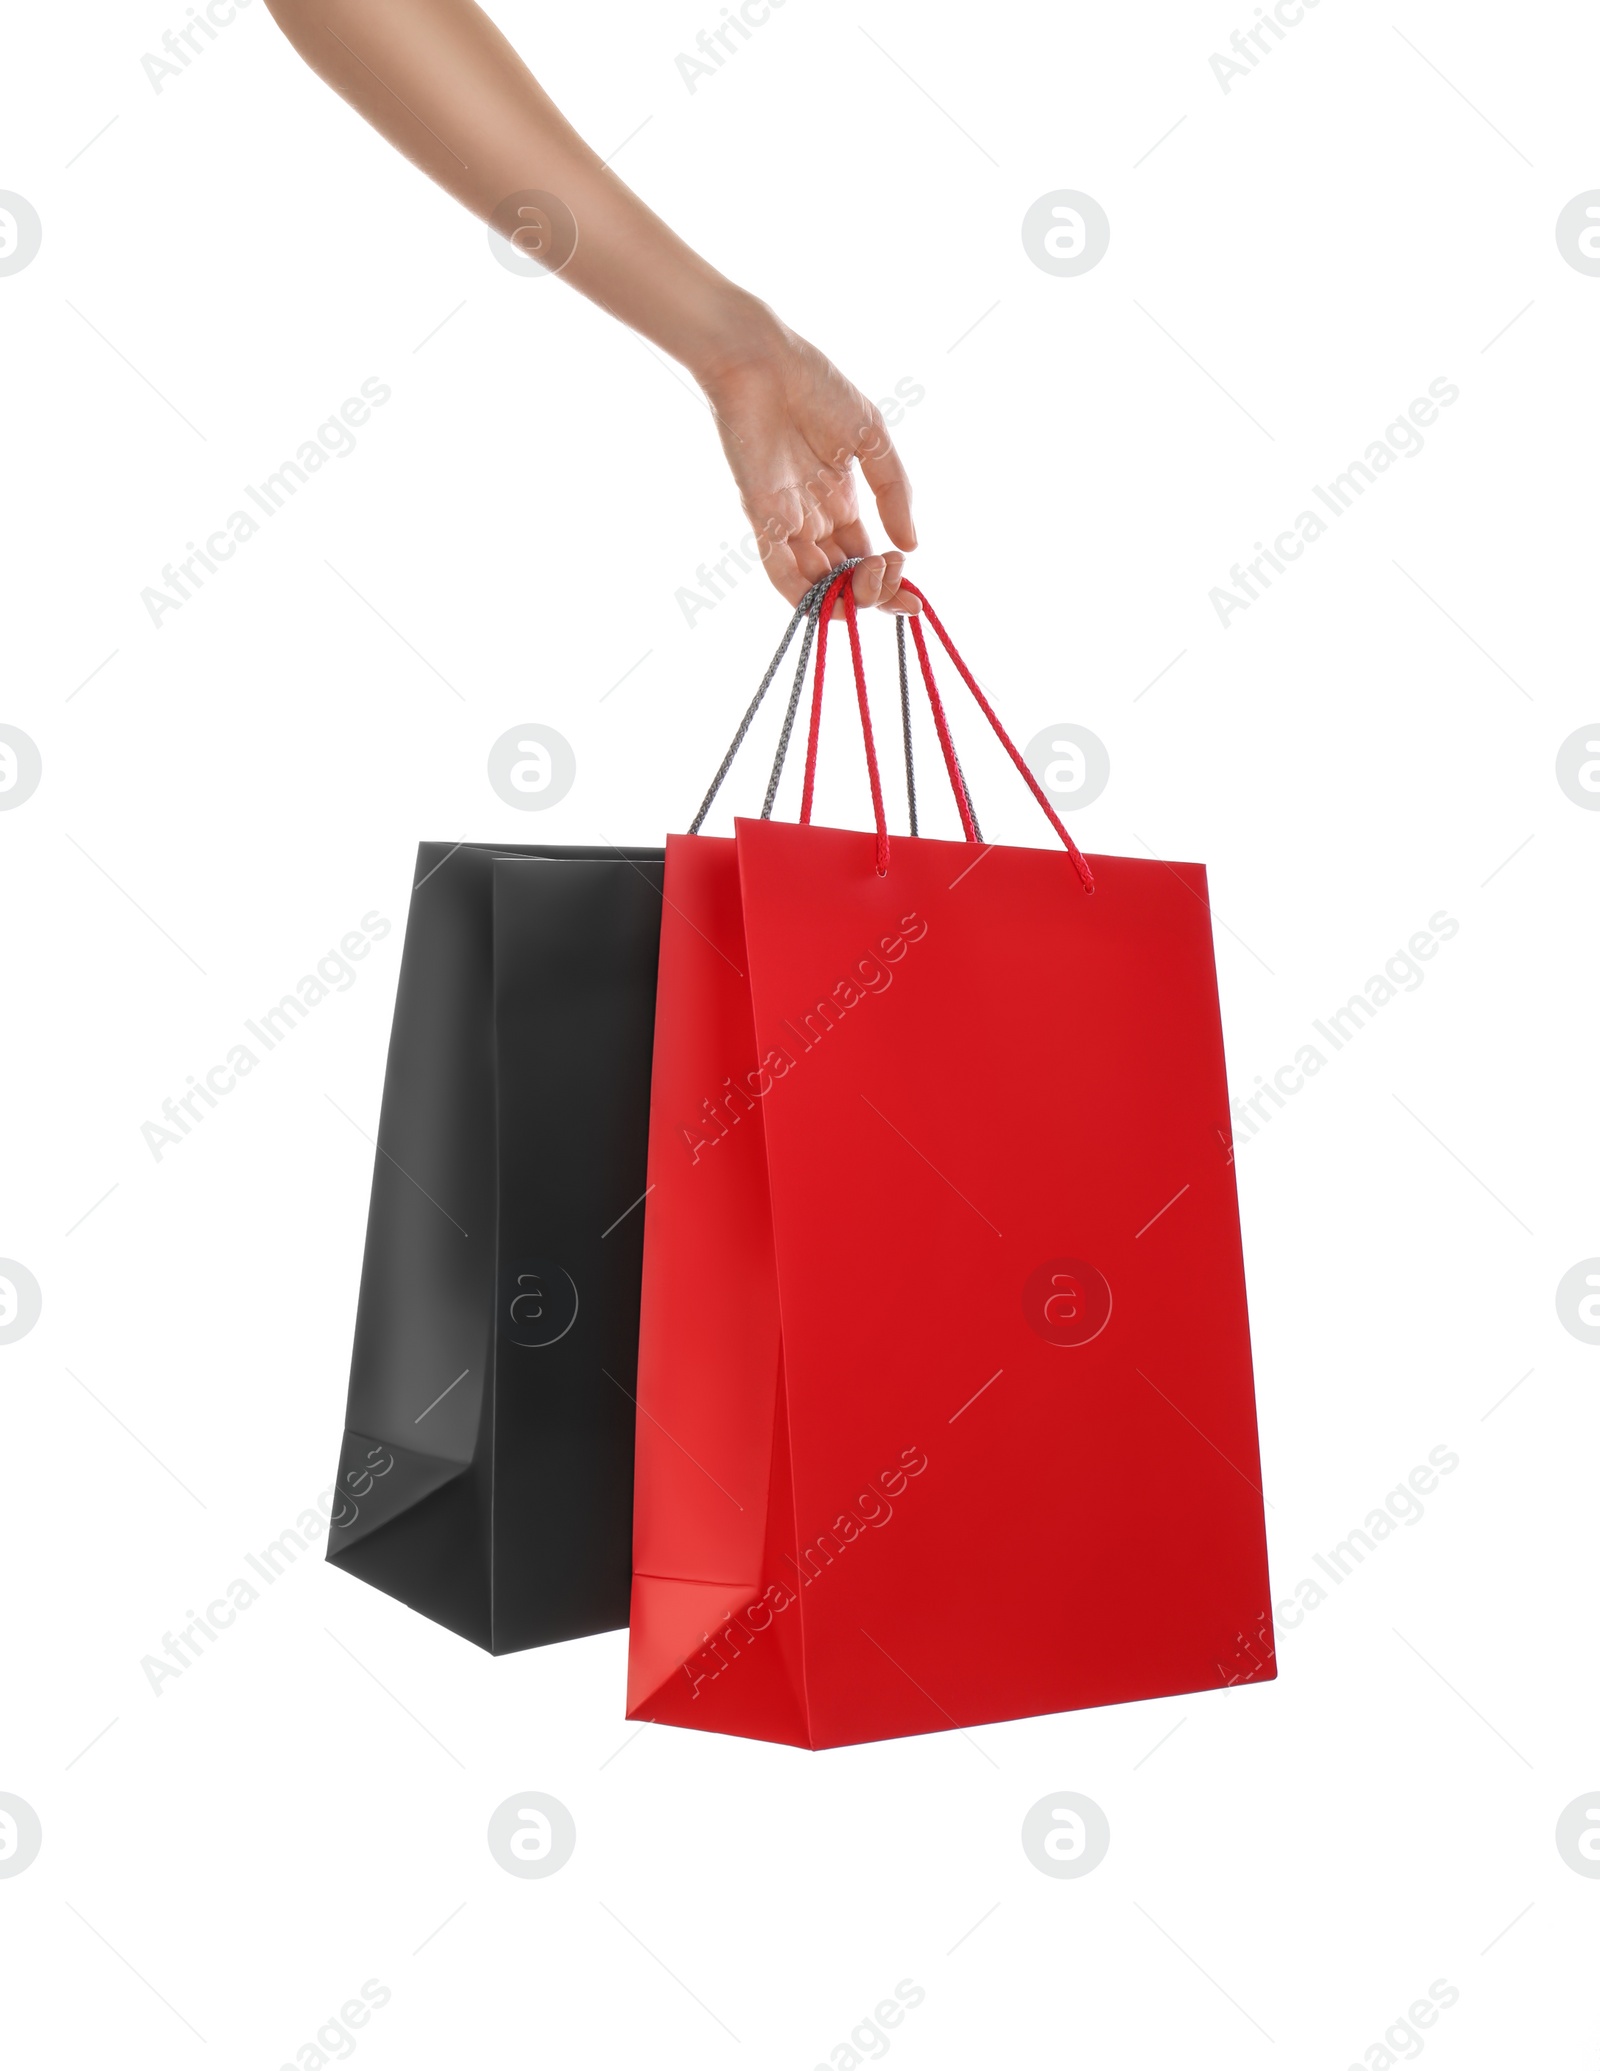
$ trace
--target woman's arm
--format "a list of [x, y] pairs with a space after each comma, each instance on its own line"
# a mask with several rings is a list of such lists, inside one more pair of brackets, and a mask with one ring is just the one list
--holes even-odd
[[[854, 582], [858, 602], [905, 610], [916, 601], [898, 594], [903, 553], [875, 555], [857, 507], [852, 462], [859, 463], [889, 538], [899, 550], [915, 547], [909, 485], [877, 409], [817, 350], [695, 253], [606, 167], [567, 122], [490, 19], [470, 0], [267, 0], [268, 9], [310, 65], [415, 164], [486, 221], [687, 368], [707, 395], [743, 505], [774, 585], [792, 602], [844, 557], [865, 556]], [[532, 189], [557, 203], [517, 201]]]

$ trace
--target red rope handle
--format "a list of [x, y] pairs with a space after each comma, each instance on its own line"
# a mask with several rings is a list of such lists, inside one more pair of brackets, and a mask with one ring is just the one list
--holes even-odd
[[889, 861], [889, 841], [858, 626], [858, 609], [853, 593], [853, 570], [845, 569], [824, 595], [819, 612], [816, 665], [800, 823], [810, 823], [819, 737], [828, 626], [833, 600], [842, 595], [862, 725], [877, 835], [877, 874], [886, 875]]
[[887, 875], [889, 859], [889, 839], [879, 770], [872, 727], [864, 664], [858, 629], [858, 609], [851, 584], [844, 592], [848, 628], [868, 765], [877, 834], [877, 875]]
[[[1017, 748], [1014, 744], [922, 591], [902, 577], [902, 587], [919, 600], [925, 615], [997, 736], [1063, 842], [1087, 894], [1096, 889], [1092, 871]], [[955, 782], [953, 757], [933, 683], [924, 640], [916, 617], [912, 619], [913, 630], [940, 732], [941, 742]], [[970, 816], [964, 809], [962, 816], [971, 840]]]
[[942, 701], [934, 677], [931, 662], [918, 614], [910, 617], [911, 629], [945, 764], [967, 841], [972, 844], [980, 839], [973, 819], [965, 786], [962, 781]]

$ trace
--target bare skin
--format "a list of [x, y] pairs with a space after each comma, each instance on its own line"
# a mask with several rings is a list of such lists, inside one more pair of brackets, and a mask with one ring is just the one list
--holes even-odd
[[[417, 166], [512, 242], [683, 365], [706, 394], [744, 508], [772, 583], [792, 604], [843, 559], [861, 556], [852, 581], [857, 604], [914, 613], [917, 601], [900, 588], [904, 554], [916, 545], [910, 486], [878, 410], [818, 349], [784, 325], [765, 304], [718, 273], [649, 209], [578, 136], [492, 21], [470, 0], [266, 0], [269, 11], [311, 67]], [[875, 553], [856, 501], [855, 465], [871, 490], [892, 551]]]

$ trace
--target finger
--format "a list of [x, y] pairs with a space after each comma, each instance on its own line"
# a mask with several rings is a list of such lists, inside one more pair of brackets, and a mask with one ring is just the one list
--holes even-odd
[[864, 559], [876, 553], [869, 531], [854, 511], [835, 519], [832, 530], [833, 539], [841, 558]]
[[905, 556], [897, 550], [892, 550], [884, 557], [885, 572], [877, 608], [894, 614], [915, 615], [920, 608], [918, 599], [902, 587], [902, 580]]
[[909, 551], [917, 546], [917, 537], [911, 509], [911, 484], [888, 433], [880, 417], [871, 433], [858, 449], [857, 457], [864, 477], [873, 493], [884, 530], [895, 546]]
[[816, 512], [825, 528], [837, 530], [859, 525], [859, 512], [855, 480], [851, 465], [851, 453], [846, 449], [841, 453], [842, 465], [831, 469], [825, 475], [813, 478], [812, 486]]
[[798, 535], [789, 541], [788, 549], [800, 574], [804, 577], [807, 588], [830, 573], [835, 563], [821, 543]]
[[[859, 608], [870, 608], [878, 601], [883, 568], [883, 557], [875, 553], [869, 533], [853, 511], [837, 522], [832, 532], [821, 544], [836, 566], [846, 560], [856, 560], [859, 564], [853, 573], [852, 592]], [[844, 614], [841, 600], [835, 603], [831, 616], [838, 617]]]
[[[858, 558], [854, 553], [847, 553], [837, 534], [828, 532], [814, 542], [820, 560], [828, 565], [820, 573], [831, 574], [841, 572], [846, 561]], [[842, 587], [835, 595], [828, 614], [830, 621], [842, 619], [845, 615]], [[854, 578], [851, 586], [854, 593], [855, 585]], [[853, 572], [859, 577], [860, 570]]]
[[906, 555], [894, 549], [885, 555], [873, 552], [865, 528], [859, 525], [841, 529], [834, 534], [835, 542], [844, 547], [850, 556], [862, 556], [861, 564], [855, 572], [854, 593], [859, 607], [874, 607], [894, 613], [914, 614], [918, 608], [918, 600], [900, 588]]
[[[830, 530], [822, 533], [813, 543], [821, 563], [827, 563], [820, 573], [833, 574], [841, 573], [847, 561], [859, 560], [860, 556], [856, 549], [847, 547], [838, 533]], [[835, 595], [828, 614], [831, 621], [841, 619], [845, 614], [843, 585]], [[853, 573], [851, 587], [853, 594], [859, 595], [857, 584], [861, 571], [859, 567]]]
[[852, 586], [856, 604], [861, 608], [869, 608], [878, 605], [882, 595], [885, 571], [884, 556], [877, 554], [870, 554], [859, 562], [853, 573]]
[[757, 554], [767, 578], [776, 590], [792, 604], [797, 603], [808, 586], [794, 562], [790, 541], [793, 517], [780, 509], [774, 510], [767, 500], [758, 503], [746, 502], [745, 508]]
[[797, 606], [811, 585], [811, 580], [804, 575], [798, 566], [789, 543], [783, 540], [770, 548], [764, 562], [765, 572], [773, 585], [791, 606]]

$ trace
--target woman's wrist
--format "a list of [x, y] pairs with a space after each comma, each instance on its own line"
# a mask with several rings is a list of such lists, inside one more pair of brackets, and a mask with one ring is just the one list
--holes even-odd
[[783, 356], [791, 335], [771, 309], [757, 297], [731, 283], [721, 282], [705, 307], [702, 333], [682, 357], [689, 372], [710, 396], [727, 382]]

